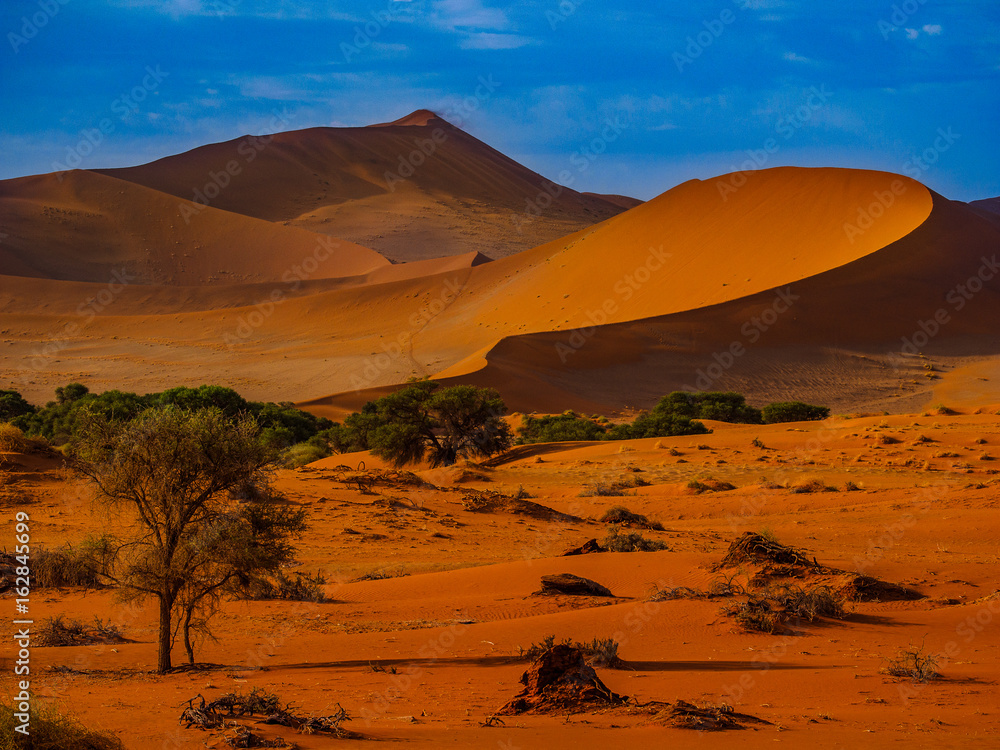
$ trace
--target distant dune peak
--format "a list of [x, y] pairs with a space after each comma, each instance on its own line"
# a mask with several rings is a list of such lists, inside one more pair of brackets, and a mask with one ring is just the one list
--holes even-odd
[[432, 111], [427, 109], [418, 109], [410, 114], [399, 119], [391, 122], [373, 124], [367, 127], [411, 126], [426, 126], [433, 121], [445, 121], [439, 115]]

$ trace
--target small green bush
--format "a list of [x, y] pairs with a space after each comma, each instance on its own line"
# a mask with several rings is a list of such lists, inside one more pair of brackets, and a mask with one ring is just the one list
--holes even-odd
[[778, 402], [767, 405], [761, 410], [761, 417], [764, 424], [819, 420], [826, 419], [830, 413], [830, 408], [812, 405], [796, 401], [791, 402]]
[[535, 417], [525, 415], [518, 431], [518, 444], [525, 444], [576, 441], [595, 441], [604, 438], [606, 431], [604, 427], [593, 419], [580, 416], [570, 410], [560, 415]]

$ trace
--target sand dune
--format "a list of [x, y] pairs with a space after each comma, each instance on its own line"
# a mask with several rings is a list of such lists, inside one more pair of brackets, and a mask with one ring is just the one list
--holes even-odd
[[[27, 392], [47, 394], [69, 378], [86, 377], [102, 384], [152, 390], [181, 382], [225, 382], [256, 398], [292, 398], [333, 416], [412, 376], [436, 376], [498, 387], [514, 409], [525, 410], [576, 407], [598, 412], [645, 407], [675, 387], [738, 387], [753, 396], [812, 396], [834, 406], [858, 403], [859, 394], [901, 410], [932, 396], [921, 360], [884, 357], [942, 306], [955, 286], [971, 276], [996, 244], [998, 227], [963, 204], [949, 202], [906, 177], [858, 170], [781, 168], [746, 174], [746, 184], [723, 196], [718, 187], [734, 178], [688, 182], [647, 203], [570, 236], [488, 264], [472, 253], [451, 259], [365, 269], [336, 280], [312, 280], [269, 300], [267, 284], [174, 292], [130, 287], [104, 314], [91, 317], [85, 331], [62, 342], [58, 360], [36, 356], [53, 331], [62, 331], [80, 288], [46, 308], [33, 308], [15, 291], [3, 300], [10, 329], [19, 331], [4, 352], [8, 378], [25, 358], [43, 365], [18, 376]], [[995, 319], [996, 281], [992, 279], [927, 345], [950, 358], [942, 366], [997, 353], [990, 322]], [[734, 343], [745, 349], [724, 368]]]
[[477, 251], [494, 258], [509, 255], [598, 222], [638, 203], [633, 199], [582, 194], [560, 187], [424, 109], [393, 123], [363, 128], [315, 128], [261, 137], [250, 136], [206, 146], [140, 166], [101, 172], [189, 200], [206, 199], [211, 206], [271, 221], [278, 221], [357, 242], [400, 262]]
[[[924, 224], [877, 252], [777, 289], [671, 315], [565, 333], [554, 332], [507, 338], [486, 354], [487, 367], [471, 376], [478, 384], [505, 385], [517, 409], [531, 405], [533, 393], [545, 391], [554, 410], [572, 407], [593, 410], [644, 406], [664, 392], [682, 388], [740, 390], [767, 401], [803, 397], [849, 409], [870, 408], [917, 409], [929, 399], [953, 395], [951, 390], [932, 396], [939, 376], [969, 360], [1000, 357], [1000, 340], [994, 335], [1000, 312], [1000, 274], [995, 249], [1000, 246], [1000, 230], [964, 205], [933, 194], [934, 208]], [[973, 403], [990, 403], [1000, 398], [1000, 386], [976, 375]], [[624, 378], [631, 384], [625, 393], [613, 386]]]
[[221, 284], [266, 281], [280, 282], [288, 273], [304, 279], [341, 277], [362, 274], [389, 265], [378, 253], [352, 243], [192, 203], [130, 182], [91, 172], [77, 171], [0, 181], [0, 221], [8, 235], [0, 246], [0, 272], [6, 275], [77, 281], [177, 285]]

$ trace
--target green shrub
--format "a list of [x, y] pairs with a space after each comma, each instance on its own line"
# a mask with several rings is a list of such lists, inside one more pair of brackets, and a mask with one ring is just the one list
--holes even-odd
[[579, 416], [574, 412], [568, 411], [559, 415], [535, 417], [525, 415], [518, 431], [519, 436], [517, 442], [523, 444], [575, 441], [593, 441], [602, 439], [606, 433], [605, 428], [592, 419]]
[[15, 390], [0, 390], [0, 422], [8, 422], [22, 416], [33, 414], [36, 410], [34, 406], [27, 402], [19, 392]]
[[830, 408], [812, 405], [796, 401], [791, 402], [778, 402], [766, 405], [760, 413], [764, 424], [805, 421], [810, 421], [826, 419], [830, 413]]
[[[86, 411], [94, 412], [110, 420], [125, 423], [147, 409], [172, 406], [192, 410], [214, 407], [221, 409], [228, 418], [235, 419], [248, 414], [256, 418], [265, 442], [278, 449], [308, 440], [333, 426], [331, 421], [297, 409], [290, 403], [249, 402], [232, 389], [220, 386], [203, 385], [196, 388], [179, 387], [144, 395], [114, 390], [94, 394], [83, 384], [71, 383], [56, 389], [56, 401], [50, 402], [43, 408], [26, 411], [20, 406], [21, 414], [14, 418], [14, 423], [29, 435], [44, 437], [56, 446], [71, 443], [79, 431], [81, 416]], [[0, 391], [0, 409], [4, 402], [3, 394], [17, 393]]]
[[329, 448], [324, 445], [309, 441], [293, 445], [281, 453], [280, 462], [283, 467], [288, 468], [296, 468], [322, 459], [331, 456]]

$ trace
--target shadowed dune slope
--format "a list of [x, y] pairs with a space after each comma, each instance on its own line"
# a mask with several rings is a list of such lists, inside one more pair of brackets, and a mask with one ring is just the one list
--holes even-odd
[[[684, 388], [738, 390], [764, 401], [806, 398], [848, 409], [894, 407], [897, 411], [921, 407], [932, 395], [937, 362], [1000, 357], [996, 328], [1000, 315], [1000, 269], [996, 251], [1000, 244], [1000, 229], [962, 204], [933, 194], [934, 208], [925, 223], [882, 250], [779, 288], [699, 309], [611, 325], [506, 338], [487, 353], [485, 368], [456, 379], [501, 388], [515, 409], [535, 408], [542, 393], [551, 410], [574, 408], [592, 411], [647, 407], [665, 392]], [[994, 390], [977, 388], [980, 400], [997, 399]]]
[[362, 275], [389, 265], [385, 259], [370, 249], [330, 237], [208, 207], [199, 206], [152, 189], [93, 172], [75, 171], [0, 181], [0, 222], [7, 235], [0, 247], [0, 274], [73, 281], [107, 283], [123, 276], [132, 283], [176, 285], [225, 284], [281, 280], [284, 275], [305, 263], [310, 269], [309, 279]]
[[[205, 146], [139, 166], [101, 172], [188, 200], [206, 202], [213, 207], [349, 239], [403, 261], [440, 257], [474, 251], [499, 258], [591, 225], [639, 203], [633, 199], [582, 194], [554, 184], [425, 109], [393, 123], [373, 127], [308, 129], [260, 137], [250, 136]], [[546, 209], [536, 219], [531, 212], [535, 205]]]
[[[573, 236], [474, 270], [460, 299], [415, 334], [413, 351], [442, 349], [441, 343], [430, 344], [446, 331], [453, 348], [458, 335], [466, 338], [471, 355], [431, 374], [494, 385], [513, 396], [517, 408], [532, 408], [560, 393], [559, 404], [600, 403], [617, 407], [645, 403], [670, 382], [661, 359], [635, 378], [652, 380], [640, 396], [635, 383], [623, 379], [637, 364], [663, 350], [669, 360], [686, 352], [699, 356], [739, 337], [746, 313], [775, 301], [774, 289], [793, 285], [843, 267], [845, 290], [803, 328], [801, 343], [816, 350], [849, 342], [837, 338], [826, 315], [852, 312], [859, 302], [846, 287], [864, 283], [871, 289], [892, 281], [912, 260], [903, 255], [882, 256], [884, 249], [917, 229], [931, 214], [932, 196], [921, 184], [894, 175], [850, 170], [784, 168], [753, 173], [745, 187], [722, 201], [715, 181], [690, 182], [620, 216]], [[943, 277], [936, 267], [954, 262], [953, 249], [936, 249], [936, 239], [921, 251], [941, 256], [913, 269], [917, 279], [899, 315], [905, 320], [916, 311]], [[943, 200], [942, 224], [965, 221], [961, 208]], [[729, 310], [739, 324], [714, 338], [715, 319]], [[859, 341], [872, 334], [871, 326], [857, 317], [843, 321], [842, 331], [861, 328]], [[660, 329], [676, 313], [694, 321]], [[987, 223], [969, 229], [981, 246]], [[529, 335], [503, 335], [499, 346], [490, 343], [491, 336], [511, 330]], [[356, 403], [364, 394], [350, 394], [342, 400]], [[456, 320], [464, 323], [461, 333], [451, 328]], [[865, 218], [870, 212], [881, 215], [870, 223]], [[798, 315], [795, 300], [789, 317]]]

